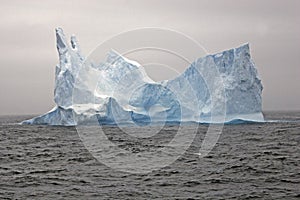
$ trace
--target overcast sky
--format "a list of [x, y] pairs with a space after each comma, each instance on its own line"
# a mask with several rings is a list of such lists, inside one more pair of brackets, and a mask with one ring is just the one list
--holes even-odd
[[69, 37], [74, 32], [80, 43], [83, 53], [87, 54], [99, 44], [111, 36], [127, 30], [144, 27], [162, 27], [177, 30], [186, 34], [195, 39], [205, 47], [208, 52], [212, 53], [235, 47], [246, 42], [250, 43], [252, 57], [257, 66], [259, 74], [264, 86], [263, 95], [263, 110], [300, 110], [300, 67], [299, 63], [300, 53], [300, 0], [221, 0], [217, 1], [211, 0], [205, 1], [197, 0], [193, 1], [183, 0], [179, 1], [169, 0], [144, 0], [128, 1], [122, 0], [92, 1], [63, 1], [59, 0], [39, 1], [26, 0], [26, 1], [2, 0], [0, 8], [0, 92], [1, 96], [0, 105], [0, 114], [34, 114], [43, 113], [54, 107], [53, 96], [55, 66], [58, 62], [58, 57], [56, 49], [54, 28], [61, 26]]

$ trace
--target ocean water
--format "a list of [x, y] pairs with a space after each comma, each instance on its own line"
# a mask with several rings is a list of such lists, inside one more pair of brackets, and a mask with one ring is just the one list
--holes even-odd
[[[201, 158], [195, 154], [199, 149], [207, 129], [208, 125], [200, 125], [193, 143], [183, 155], [172, 164], [151, 172], [143, 174], [134, 174], [113, 170], [95, 159], [85, 147], [74, 127], [58, 127], [21, 125], [15, 124], [32, 116], [0, 116], [0, 199], [300, 199], [300, 112], [267, 112], [264, 117], [273, 121], [269, 123], [263, 123], [228, 125], [224, 126], [223, 131], [217, 143], [208, 156]], [[156, 136], [138, 140], [128, 137], [117, 127], [104, 127], [105, 132], [110, 140], [126, 150], [136, 153], [157, 148], [169, 142], [178, 129], [178, 125], [164, 127]], [[151, 128], [143, 127], [134, 131], [144, 133], [151, 132]]]

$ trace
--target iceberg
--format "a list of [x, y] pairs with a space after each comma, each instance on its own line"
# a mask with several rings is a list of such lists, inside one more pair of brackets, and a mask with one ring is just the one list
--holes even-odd
[[[107, 55], [106, 60], [98, 64], [87, 63], [81, 52], [76, 36], [72, 35], [70, 43], [68, 43], [62, 29], [57, 27], [56, 32], [57, 49], [59, 56], [59, 63], [56, 67], [55, 74], [55, 80], [54, 99], [56, 106], [47, 113], [22, 122], [22, 124], [37, 124], [50, 125], [73, 126], [81, 124], [128, 124], [147, 125], [155, 123], [181, 123], [186, 122], [209, 123], [231, 123], [243, 121], [264, 122], [262, 111], [262, 100], [261, 96], [263, 88], [256, 69], [250, 55], [249, 43], [215, 54], [196, 59], [183, 73], [171, 80], [156, 82], [149, 78], [142, 65], [135, 61], [131, 60], [112, 50]], [[213, 66], [217, 68], [219, 79], [212, 71]]]

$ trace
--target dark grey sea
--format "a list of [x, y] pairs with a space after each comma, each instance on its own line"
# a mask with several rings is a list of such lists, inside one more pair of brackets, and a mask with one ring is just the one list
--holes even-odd
[[[264, 123], [225, 125], [218, 141], [208, 156], [201, 158], [195, 154], [199, 149], [203, 138], [207, 130], [208, 125], [200, 125], [193, 143], [184, 154], [172, 164], [148, 173], [133, 174], [115, 170], [103, 164], [93, 157], [85, 147], [74, 127], [59, 127], [20, 125], [16, 123], [33, 116], [0, 116], [0, 199], [300, 199], [300, 112], [266, 112], [265, 117], [273, 122]], [[170, 125], [165, 127], [156, 135], [150, 138], [138, 140], [132, 140], [124, 135], [118, 127], [104, 127], [105, 132], [110, 140], [126, 150], [135, 153], [148, 149], [158, 148], [165, 142], [169, 142], [178, 128], [178, 125]], [[142, 127], [134, 131], [146, 134], [149, 128]]]

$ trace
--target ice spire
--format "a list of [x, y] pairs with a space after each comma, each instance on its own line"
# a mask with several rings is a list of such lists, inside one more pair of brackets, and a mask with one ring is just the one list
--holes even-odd
[[61, 55], [65, 53], [68, 49], [68, 44], [67, 44], [65, 36], [63, 31], [61, 27], [60, 29], [59, 27], [55, 29], [56, 31], [56, 42], [57, 48], [59, 55]]
[[81, 51], [80, 46], [77, 39], [75, 35], [72, 35], [71, 38], [71, 46], [74, 51], [79, 52]]

